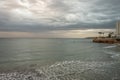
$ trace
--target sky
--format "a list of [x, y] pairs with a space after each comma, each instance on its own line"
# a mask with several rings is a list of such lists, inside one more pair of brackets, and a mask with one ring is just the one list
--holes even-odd
[[37, 38], [35, 37], [46, 38], [79, 38], [86, 37], [95, 36], [99, 35], [96, 33], [100, 31], [107, 32], [114, 31], [116, 23], [116, 22], [120, 20], [120, 4], [119, 6], [120, 0], [0, 0], [0, 37], [32, 37]]

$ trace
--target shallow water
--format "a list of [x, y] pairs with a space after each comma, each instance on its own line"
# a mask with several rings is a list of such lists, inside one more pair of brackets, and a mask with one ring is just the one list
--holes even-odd
[[90, 39], [0, 39], [0, 80], [11, 80], [9, 79], [16, 80], [120, 80], [120, 76], [119, 78], [120, 72], [120, 46], [117, 46], [113, 44], [102, 44], [92, 43]]

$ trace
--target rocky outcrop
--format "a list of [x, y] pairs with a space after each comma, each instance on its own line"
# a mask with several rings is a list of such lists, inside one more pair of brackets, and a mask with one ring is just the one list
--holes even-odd
[[120, 43], [120, 41], [117, 40], [113, 38], [107, 38], [101, 37], [97, 37], [93, 39], [93, 42], [100, 43], [108, 43], [109, 44]]

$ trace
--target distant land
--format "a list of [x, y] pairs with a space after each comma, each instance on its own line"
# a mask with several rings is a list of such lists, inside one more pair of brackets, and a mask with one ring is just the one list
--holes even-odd
[[84, 39], [94, 39], [96, 37], [87, 37]]

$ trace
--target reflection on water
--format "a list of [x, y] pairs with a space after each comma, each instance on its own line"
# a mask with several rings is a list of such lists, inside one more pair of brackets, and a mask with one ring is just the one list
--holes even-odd
[[26, 77], [27, 75], [27, 78], [35, 78], [33, 79], [27, 79], [30, 80], [109, 80], [120, 79], [118, 75], [120, 75], [119, 69], [120, 65], [119, 58], [120, 60], [120, 47], [115, 45], [107, 44], [100, 44], [92, 43], [90, 39], [0, 39], [0, 72], [4, 72], [0, 74], [0, 79], [5, 80], [6, 76], [8, 79], [12, 78], [16, 80], [27, 80]]

